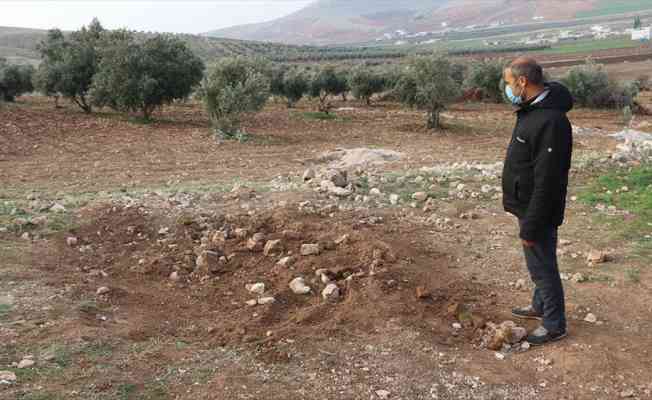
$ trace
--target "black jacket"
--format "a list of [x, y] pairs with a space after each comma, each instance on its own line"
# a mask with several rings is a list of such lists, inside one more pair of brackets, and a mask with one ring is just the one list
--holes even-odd
[[536, 241], [545, 228], [556, 227], [563, 223], [572, 150], [572, 127], [566, 115], [573, 107], [573, 99], [567, 88], [556, 82], [546, 83], [547, 96], [538, 102], [534, 99], [522, 105], [517, 111], [517, 122], [507, 152], [502, 178], [504, 210], [518, 217], [522, 221], [520, 235], [523, 240]]

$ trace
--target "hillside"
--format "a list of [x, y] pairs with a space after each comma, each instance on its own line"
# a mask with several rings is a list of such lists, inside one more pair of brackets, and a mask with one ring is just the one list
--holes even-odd
[[637, 0], [608, 1], [604, 0], [417, 0], [318, 0], [305, 8], [285, 17], [264, 23], [237, 26], [209, 32], [209, 36], [299, 44], [327, 45], [359, 43], [379, 40], [392, 41], [400, 39], [401, 34], [408, 33], [416, 35], [445, 30], [461, 30], [473, 27], [519, 24], [537, 21], [551, 21], [600, 16], [629, 12], [652, 8], [652, 2]]
[[[176, 35], [183, 39], [194, 52], [208, 63], [220, 57], [241, 55], [246, 56], [260, 56], [276, 61], [316, 60], [327, 59], [356, 58], [366, 50], [341, 47], [337, 48], [320, 48], [312, 46], [300, 46], [231, 39], [216, 38], [186, 34]], [[42, 30], [10, 27], [0, 27], [0, 57], [6, 58], [13, 63], [27, 63], [36, 64], [39, 60], [37, 45], [46, 35], [46, 31]], [[395, 52], [384, 50], [371, 49], [365, 56], [367, 58], [391, 56]], [[149, 33], [140, 33], [145, 37]]]

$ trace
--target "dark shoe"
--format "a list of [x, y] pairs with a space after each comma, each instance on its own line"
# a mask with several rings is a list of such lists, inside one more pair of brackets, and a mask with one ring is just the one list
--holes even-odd
[[512, 316], [523, 319], [529, 319], [542, 320], [543, 316], [541, 313], [536, 312], [532, 306], [530, 306], [512, 309]]
[[541, 326], [528, 335], [526, 340], [533, 346], [537, 346], [542, 345], [560, 340], [568, 336], [566, 331], [552, 332], [548, 331], [545, 327]]

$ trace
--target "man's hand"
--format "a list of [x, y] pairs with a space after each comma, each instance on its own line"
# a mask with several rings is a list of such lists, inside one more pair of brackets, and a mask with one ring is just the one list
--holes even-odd
[[533, 241], [522, 240], [522, 243], [524, 247], [530, 248], [535, 246], [535, 242]]

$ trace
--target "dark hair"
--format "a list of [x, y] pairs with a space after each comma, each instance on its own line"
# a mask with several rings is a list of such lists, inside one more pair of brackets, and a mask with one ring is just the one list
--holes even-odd
[[509, 67], [511, 71], [513, 76], [517, 79], [522, 76], [526, 78], [529, 82], [535, 85], [539, 85], [544, 83], [544, 79], [543, 70], [541, 66], [533, 59], [527, 58], [521, 58], [514, 61]]

